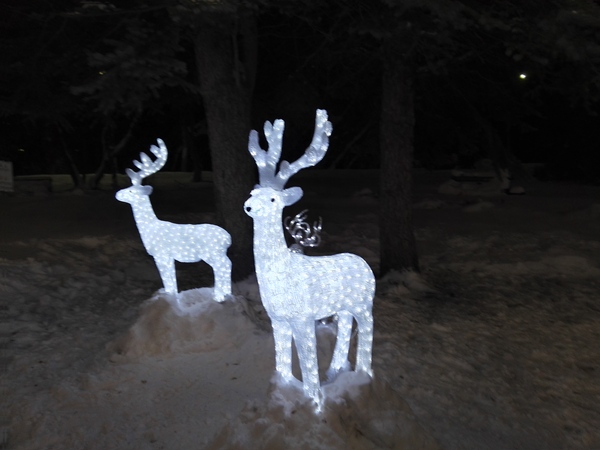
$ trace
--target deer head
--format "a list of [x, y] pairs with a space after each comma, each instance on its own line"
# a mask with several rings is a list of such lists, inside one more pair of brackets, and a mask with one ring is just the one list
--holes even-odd
[[283, 190], [279, 190], [269, 187], [258, 187], [251, 191], [250, 198], [245, 202], [244, 209], [249, 216], [254, 218], [274, 216], [281, 213], [284, 207], [294, 204], [302, 197], [303, 193], [302, 189], [298, 187], [294, 187]]
[[134, 159], [133, 163], [139, 170], [137, 172], [128, 168], [127, 167], [126, 172], [131, 181], [132, 186], [118, 191], [116, 195], [117, 200], [127, 203], [131, 203], [141, 196], [149, 196], [152, 192], [152, 186], [145, 186], [141, 184], [143, 179], [159, 171], [166, 163], [168, 152], [165, 144], [161, 139], [157, 139], [158, 147], [154, 145], [150, 146], [150, 151], [155, 155], [156, 159], [152, 160], [149, 156], [142, 152], [140, 154], [140, 161]]
[[268, 120], [264, 126], [264, 133], [268, 143], [268, 150], [263, 150], [259, 144], [257, 131], [251, 130], [249, 138], [249, 151], [256, 163], [259, 174], [259, 183], [251, 193], [251, 197], [246, 201], [244, 208], [247, 214], [252, 217], [267, 216], [281, 212], [284, 206], [288, 206], [297, 202], [303, 195], [302, 189], [298, 187], [283, 189], [290, 177], [304, 168], [313, 166], [322, 160], [327, 151], [332, 130], [332, 125], [325, 110], [317, 110], [316, 115], [314, 135], [310, 145], [299, 159], [292, 163], [284, 160], [279, 165], [279, 171], [277, 168], [281, 155], [284, 126], [284, 120], [275, 120], [272, 125]]

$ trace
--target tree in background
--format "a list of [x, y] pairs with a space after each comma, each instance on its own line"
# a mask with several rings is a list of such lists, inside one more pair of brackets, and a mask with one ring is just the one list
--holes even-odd
[[[42, 20], [61, 20], [64, 29], [59, 34], [64, 42], [65, 30], [80, 29], [73, 49], [67, 45], [57, 46], [54, 52], [40, 52], [50, 60], [61, 51], [79, 59], [75, 66], [85, 68], [77, 77], [63, 77], [64, 95], [72, 94], [83, 100], [87, 121], [98, 124], [102, 146], [101, 160], [91, 184], [95, 187], [109, 166], [115, 174], [115, 158], [130, 142], [137, 123], [173, 100], [172, 90], [185, 90], [192, 101], [203, 101], [210, 146], [218, 221], [236, 238], [229, 252], [234, 265], [233, 279], [243, 278], [253, 272], [252, 241], [252, 222], [243, 212], [242, 206], [256, 179], [255, 170], [246, 149], [250, 122], [250, 115], [256, 64], [256, 41], [257, 33], [252, 10], [245, 2], [206, 2], [163, 0], [146, 2], [133, 0], [124, 5], [107, 2], [78, 2], [75, 7], [69, 2], [37, 11], [34, 4], [26, 13]], [[187, 46], [195, 57], [190, 60], [182, 46]]]
[[[381, 250], [380, 276], [392, 271], [419, 270], [418, 259], [412, 224], [412, 176], [416, 104], [427, 94], [418, 90], [424, 77], [448, 81], [455, 72], [469, 65], [479, 74], [485, 74], [486, 65], [500, 67], [516, 63], [533, 65], [541, 73], [550, 74], [559, 67], [568, 67], [568, 79], [585, 72], [593, 77], [585, 82], [586, 86], [598, 85], [600, 14], [598, 4], [591, 0], [571, 1], [567, 0], [520, 2], [443, 1], [439, 0], [382, 0], [374, 2], [344, 1], [329, 6], [333, 9], [322, 12], [322, 17], [336, 10], [338, 19], [325, 33], [331, 40], [332, 46], [350, 56], [356, 47], [348, 44], [348, 35], [361, 36], [360, 46], [379, 57], [381, 105], [380, 114], [380, 236]], [[506, 149], [502, 148], [488, 113], [469, 103], [471, 126], [489, 134], [490, 155], [495, 155], [497, 165], [507, 164]], [[484, 91], [492, 88], [498, 77], [480, 85]], [[543, 86], [540, 81], [540, 90], [557, 86]], [[581, 93], [581, 86], [570, 85]], [[471, 91], [469, 96], [476, 96], [477, 92]], [[439, 141], [448, 136], [438, 136]]]
[[[412, 175], [416, 110], [433, 109], [443, 101], [462, 106], [453, 108], [465, 113], [460, 138], [470, 140], [487, 133], [490, 150], [499, 165], [506, 164], [508, 154], [497, 127], [502, 121], [514, 119], [516, 107], [497, 107], [500, 95], [489, 95], [510, 68], [527, 65], [537, 73], [535, 86], [543, 91], [555, 89], [576, 98], [590, 98], [599, 83], [598, 4], [592, 0], [561, 0], [520, 2], [460, 0], [394, 0], [321, 2], [262, 0], [260, 12], [268, 11], [272, 20], [302, 21], [311, 32], [311, 39], [297, 40], [291, 50], [305, 58], [287, 71], [301, 73], [317, 96], [338, 107], [329, 109], [332, 117], [349, 117], [346, 111], [360, 110], [358, 124], [379, 123], [381, 261], [380, 275], [393, 270], [420, 270], [412, 225]], [[75, 92], [95, 102], [96, 107], [134, 118], [136, 113], [161, 102], [169, 103], [168, 91], [181, 81], [197, 85], [202, 95], [211, 150], [217, 205], [221, 224], [237, 239], [234, 260], [237, 279], [251, 272], [251, 223], [239, 207], [254, 183], [254, 170], [246, 151], [256, 67], [257, 8], [253, 2], [239, 1], [150, 0], [128, 2], [126, 6], [95, 2], [105, 9], [97, 14], [81, 14], [97, 27], [87, 34], [80, 29], [86, 45], [76, 46], [78, 58], [87, 49], [87, 83], [78, 70], [56, 79], [64, 84], [78, 87]], [[192, 49], [193, 62], [178, 48], [182, 43]], [[292, 58], [281, 58], [280, 71], [285, 72]], [[367, 126], [362, 125], [356, 136], [368, 135]], [[338, 113], [343, 105], [359, 105]], [[74, 24], [85, 22], [69, 15]], [[437, 141], [447, 140], [449, 136], [439, 135]], [[448, 89], [432, 89], [445, 83]], [[49, 65], [56, 50], [46, 58]], [[68, 12], [68, 4], [57, 6]], [[486, 97], [495, 104], [486, 106]], [[280, 27], [280, 34], [290, 31]]]
[[[66, 143], [67, 136], [72, 133], [77, 124], [77, 118], [83, 110], [69, 91], [69, 86], [80, 75], [82, 49], [83, 39], [70, 43], [66, 19], [55, 14], [58, 8], [65, 7], [67, 2], [51, 3], [33, 0], [25, 3], [14, 1], [0, 3], [0, 115], [6, 135], [24, 127], [28, 130], [15, 138], [21, 151], [32, 155], [31, 161], [35, 161], [34, 171], [52, 171], [53, 167], [69, 170], [75, 183], [79, 184], [80, 178], [69, 147]], [[69, 162], [64, 166], [60, 165], [61, 159]], [[70, 45], [69, 51], [63, 50]], [[32, 144], [37, 139], [37, 145]]]
[[[164, 89], [175, 87], [184, 88], [203, 102], [211, 153], [211, 160], [218, 222], [235, 237], [229, 252], [234, 267], [232, 276], [236, 281], [253, 273], [252, 238], [252, 222], [244, 213], [242, 206], [256, 180], [255, 170], [246, 151], [256, 68], [256, 50], [257, 32], [252, 9], [243, 2], [218, 2], [166, 1], [142, 3], [121, 12], [132, 16], [124, 21], [125, 37], [117, 41], [107, 40], [108, 45], [115, 43], [110, 51], [91, 53], [91, 66], [103, 74], [94, 82], [77, 91], [94, 97], [104, 117], [112, 117], [115, 110], [120, 110], [122, 114], [129, 112], [134, 123], [136, 115], [153, 103], [160, 106], [159, 98], [168, 102], [170, 97], [161, 95]], [[185, 60], [181, 45], [191, 48], [194, 56], [193, 61]], [[123, 138], [120, 143], [105, 153], [105, 159], [111, 158], [124, 144]], [[147, 24], [142, 21], [148, 16], [152, 19]]]
[[229, 251], [233, 264], [232, 276], [234, 280], [242, 279], [254, 272], [252, 220], [243, 212], [242, 207], [256, 181], [255, 168], [247, 153], [248, 135], [250, 129], [252, 101], [257, 63], [257, 31], [254, 12], [243, 3], [224, 2], [225, 5], [191, 9], [193, 22], [191, 26], [199, 82], [207, 120], [218, 220], [235, 238]]
[[181, 48], [178, 27], [171, 27], [164, 11], [139, 7], [127, 10], [112, 9], [96, 11], [84, 11], [80, 14], [72, 14], [72, 20], [92, 22], [97, 28], [104, 24], [105, 35], [86, 50], [88, 73], [85, 82], [71, 88], [72, 93], [82, 98], [91, 108], [100, 130], [100, 141], [102, 145], [102, 156], [90, 185], [95, 189], [109, 167], [113, 174], [113, 184], [116, 183], [116, 158], [130, 143], [136, 126], [142, 117], [160, 113], [174, 96], [172, 91], [184, 91], [192, 100], [195, 94], [199, 100], [199, 90], [196, 84], [187, 81], [188, 70], [185, 62], [180, 57]]

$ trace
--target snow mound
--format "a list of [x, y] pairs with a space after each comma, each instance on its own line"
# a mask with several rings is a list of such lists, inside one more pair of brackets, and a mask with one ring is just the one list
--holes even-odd
[[382, 295], [388, 296], [393, 295], [401, 297], [408, 296], [419, 297], [437, 293], [437, 291], [426, 283], [421, 274], [411, 271], [391, 271], [379, 280], [377, 287], [377, 291]]
[[425, 210], [440, 209], [445, 208], [448, 204], [442, 200], [438, 199], [426, 199], [421, 201], [414, 204], [413, 207], [416, 209], [427, 209]]
[[376, 195], [371, 188], [365, 188], [355, 192], [352, 197], [355, 199], [372, 199], [376, 198]]
[[588, 207], [583, 209], [579, 209], [568, 214], [569, 217], [577, 219], [596, 219], [600, 217], [600, 203], [593, 203]]
[[480, 270], [483, 268], [491, 273], [508, 275], [536, 275], [547, 276], [570, 277], [574, 279], [587, 278], [596, 278], [600, 277], [600, 270], [592, 260], [578, 255], [558, 255], [556, 256], [546, 256], [534, 261], [522, 261], [515, 263], [503, 263], [484, 265], [481, 264], [477, 265]]
[[236, 347], [246, 340], [248, 335], [256, 332], [258, 326], [250, 319], [251, 314], [245, 298], [238, 296], [222, 303], [213, 301], [213, 288], [200, 288], [179, 293], [179, 301], [173, 296], [160, 294], [146, 301], [141, 307], [140, 314], [136, 321], [125, 333], [110, 344], [109, 349], [113, 354], [110, 359], [114, 362], [124, 362], [146, 356], [171, 355], [183, 353], [198, 353], [215, 351], [219, 349]]
[[475, 203], [473, 203], [463, 208], [464, 213], [465, 212], [478, 212], [493, 208], [494, 208], [494, 203], [488, 201], [484, 201], [480, 199]]
[[364, 374], [348, 372], [342, 374], [331, 384], [324, 386], [325, 403], [322, 413], [316, 413], [314, 404], [304, 396], [299, 386], [281, 383], [277, 377], [273, 377], [267, 399], [263, 402], [250, 402], [242, 412], [225, 426], [207, 449], [216, 450], [247, 448], [248, 443], [252, 442], [252, 448], [275, 450], [287, 448], [309, 448], [313, 450], [359, 449], [436, 450], [440, 448], [436, 442], [417, 422], [409, 407], [389, 385], [377, 379], [372, 380]]
[[502, 194], [504, 190], [500, 181], [494, 178], [488, 181], [472, 182], [473, 181], [464, 182], [451, 179], [441, 184], [438, 188], [438, 193], [446, 195], [480, 195], [494, 196]]
[[506, 190], [506, 193], [509, 195], [524, 195], [526, 192], [524, 187], [520, 186], [512, 186]]

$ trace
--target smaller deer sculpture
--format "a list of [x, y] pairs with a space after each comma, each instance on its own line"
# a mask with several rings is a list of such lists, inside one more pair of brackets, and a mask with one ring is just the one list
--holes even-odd
[[255, 186], [244, 206], [246, 212], [254, 221], [254, 251], [257, 277], [261, 299], [272, 323], [276, 356], [276, 371], [285, 382], [296, 382], [292, 372], [292, 338], [296, 347], [302, 375], [304, 393], [317, 403], [317, 410], [321, 410], [322, 398], [318, 369], [315, 321], [337, 315], [338, 332], [332, 360], [327, 375], [331, 380], [339, 372], [350, 368], [348, 356], [354, 318], [357, 323], [359, 335], [355, 370], [371, 374], [373, 327], [372, 307], [375, 288], [375, 278], [369, 265], [357, 255], [346, 253], [327, 256], [308, 256], [288, 249], [283, 232], [282, 209], [297, 202], [304, 195], [300, 187], [283, 188], [289, 178], [303, 168], [313, 166], [322, 160], [327, 150], [332, 127], [325, 110], [317, 110], [313, 140], [303, 156], [293, 163], [283, 162], [277, 167], [280, 160], [284, 121], [265, 122], [264, 131], [269, 146], [267, 152], [259, 147], [257, 131], [250, 132], [249, 151], [255, 160], [259, 173], [259, 185]]
[[140, 161], [134, 160], [133, 164], [140, 170], [125, 169], [127, 174], [131, 180], [132, 186], [116, 192], [116, 200], [131, 204], [138, 230], [147, 251], [154, 259], [167, 293], [177, 295], [178, 291], [175, 267], [175, 261], [188, 263], [204, 261], [212, 267], [214, 274], [214, 300], [221, 302], [226, 296], [231, 295], [231, 262], [227, 255], [227, 250], [231, 244], [231, 236], [223, 228], [210, 224], [177, 224], [157, 219], [149, 198], [153, 188], [147, 185], [142, 185], [142, 180], [148, 176], [157, 172], [165, 165], [167, 158], [167, 149], [162, 139], [157, 139], [158, 146], [151, 145], [150, 150], [155, 156], [155, 161], [144, 153], [140, 153]]

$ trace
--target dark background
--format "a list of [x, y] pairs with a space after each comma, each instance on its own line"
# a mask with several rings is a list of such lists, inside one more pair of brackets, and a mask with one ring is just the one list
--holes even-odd
[[[109, 3], [68, 1], [49, 2], [38, 0], [23, 2], [3, 0], [0, 4], [0, 95], [0, 159], [13, 161], [15, 175], [70, 172], [74, 165], [80, 173], [94, 173], [102, 160], [103, 145], [116, 145], [131, 127], [129, 140], [105, 171], [121, 172], [158, 137], [166, 141], [171, 153], [165, 170], [201, 171], [211, 169], [209, 142], [191, 41], [183, 25], [169, 18], [169, 6], [179, 2], [124, 2], [115, 7]], [[596, 98], [597, 66], [593, 58], [569, 60], [556, 52], [543, 55], [535, 48], [516, 56], [505, 38], [492, 32], [455, 38], [454, 46], [461, 47], [456, 54], [478, 55], [446, 60], [430, 51], [421, 58], [415, 85], [415, 164], [430, 169], [462, 167], [469, 168], [483, 158], [495, 158], [488, 141], [491, 132], [504, 153], [520, 163], [541, 163], [535, 173], [539, 179], [572, 180], [588, 183], [599, 183], [600, 159], [599, 107]], [[376, 31], [363, 24], [356, 33], [350, 20], [363, 11], [351, 2], [334, 2], [317, 16], [312, 2], [288, 2], [288, 6], [264, 1], [253, 6], [257, 20], [258, 56], [252, 111], [252, 127], [260, 129], [264, 120], [286, 119], [285, 150], [292, 158], [303, 150], [310, 139], [316, 107], [328, 109], [334, 128], [329, 152], [318, 168], [377, 169], [379, 162], [379, 118], [382, 93]], [[182, 70], [174, 76], [162, 73], [160, 63], [139, 78], [122, 68], [127, 59], [116, 62], [109, 55], [130, 45], [137, 56], [148, 59], [163, 57], [167, 67], [171, 58], [182, 63]], [[89, 91], [101, 71], [120, 71], [122, 93], [107, 87], [103, 93]], [[149, 85], [151, 73], [159, 79], [151, 93], [136, 90], [136, 86]], [[533, 25], [539, 12], [532, 7], [520, 21]], [[577, 45], [583, 48], [594, 43], [581, 31]], [[155, 30], [148, 35], [135, 35], [135, 28]], [[99, 55], [106, 55], [106, 70], [98, 65]], [[112, 106], [102, 106], [102, 97], [112, 99]], [[165, 49], [152, 56], [150, 47]], [[562, 39], [560, 29], [554, 39]]]

